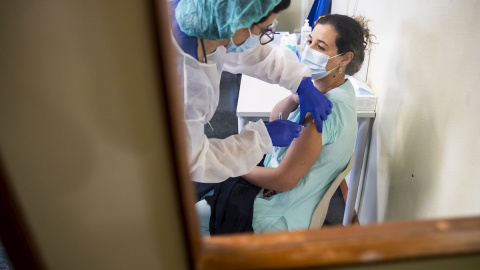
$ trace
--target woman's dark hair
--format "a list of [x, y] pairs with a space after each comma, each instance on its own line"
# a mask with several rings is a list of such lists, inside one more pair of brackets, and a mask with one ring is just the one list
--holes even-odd
[[338, 49], [338, 54], [346, 53], [350, 51], [355, 55], [346, 68], [345, 73], [349, 75], [353, 75], [359, 71], [364, 60], [365, 54], [365, 50], [368, 50], [372, 43], [372, 39], [374, 36], [370, 34], [370, 31], [368, 27], [368, 21], [362, 17], [355, 17], [353, 18], [345, 15], [335, 14], [321, 16], [315, 23], [315, 25], [320, 24], [324, 25], [326, 24], [331, 26], [337, 31], [336, 45]]
[[261, 23], [267, 20], [269, 16], [273, 13], [278, 13], [286, 9], [290, 6], [291, 0], [281, 0], [280, 3], [275, 6], [273, 10], [269, 12], [266, 16], [262, 18], [257, 22], [255, 23]]

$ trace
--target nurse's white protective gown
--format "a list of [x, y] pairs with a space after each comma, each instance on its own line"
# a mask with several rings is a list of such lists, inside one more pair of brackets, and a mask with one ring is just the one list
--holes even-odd
[[242, 73], [272, 83], [279, 84], [295, 93], [303, 77], [311, 77], [311, 71], [307, 66], [299, 62], [295, 54], [287, 48], [258, 45], [242, 53], [227, 53], [225, 47], [218, 47], [216, 51], [207, 56], [207, 64], [201, 63], [183, 51], [175, 40], [173, 41], [176, 52], [178, 73], [180, 82], [180, 88], [183, 93], [184, 110], [187, 134], [187, 145], [191, 177], [193, 181], [207, 183], [216, 183], [224, 181], [228, 178], [246, 174], [261, 160], [264, 154], [273, 153], [273, 146], [265, 126], [261, 119], [257, 122], [246, 125], [240, 133], [224, 139], [208, 139], [204, 133], [204, 125], [210, 121], [216, 110], [219, 100], [219, 87], [222, 70], [235, 74]]

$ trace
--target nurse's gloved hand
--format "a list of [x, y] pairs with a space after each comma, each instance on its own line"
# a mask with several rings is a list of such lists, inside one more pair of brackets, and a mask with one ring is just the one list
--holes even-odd
[[301, 126], [295, 123], [288, 120], [284, 120], [278, 119], [280, 120], [276, 120], [266, 123], [265, 125], [272, 141], [273, 146], [279, 146], [281, 147], [290, 145], [294, 138], [298, 138], [301, 130]]
[[333, 105], [330, 100], [314, 86], [312, 82], [310, 77], [303, 79], [298, 88], [297, 91], [299, 97], [300, 107], [300, 115], [299, 124], [303, 123], [307, 112], [311, 113], [314, 119], [318, 132], [322, 132], [323, 123], [322, 121], [326, 120], [328, 115], [331, 114]]

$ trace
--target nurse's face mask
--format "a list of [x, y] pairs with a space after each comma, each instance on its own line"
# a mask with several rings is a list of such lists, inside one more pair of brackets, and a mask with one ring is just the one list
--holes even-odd
[[259, 35], [253, 35], [250, 30], [250, 28], [248, 28], [249, 33], [250, 35], [245, 41], [245, 42], [238, 46], [233, 42], [233, 38], [231, 38], [231, 40], [229, 44], [225, 49], [229, 52], [240, 53], [245, 51], [256, 46], [259, 42], [260, 38]]
[[321, 79], [327, 76], [332, 71], [338, 67], [338, 66], [328, 71], [327, 72], [326, 67], [328, 60], [344, 54], [345, 53], [338, 54], [334, 56], [330, 57], [327, 55], [315, 50], [311, 48], [307, 45], [304, 49], [302, 56], [301, 62], [307, 65], [311, 69], [312, 73], [312, 79], [314, 80]]

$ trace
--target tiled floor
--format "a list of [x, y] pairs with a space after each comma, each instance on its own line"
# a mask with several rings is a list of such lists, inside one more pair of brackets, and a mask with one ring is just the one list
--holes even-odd
[[[219, 105], [215, 114], [210, 122], [210, 125], [205, 125], [205, 132], [208, 138], [224, 138], [237, 133], [237, 124], [236, 109], [241, 75], [235, 75], [225, 72], [222, 75], [222, 79], [220, 85], [220, 98]], [[325, 226], [338, 225], [342, 224], [344, 209], [345, 211], [345, 204], [340, 189], [338, 189], [332, 197], [326, 219], [324, 224]]]

